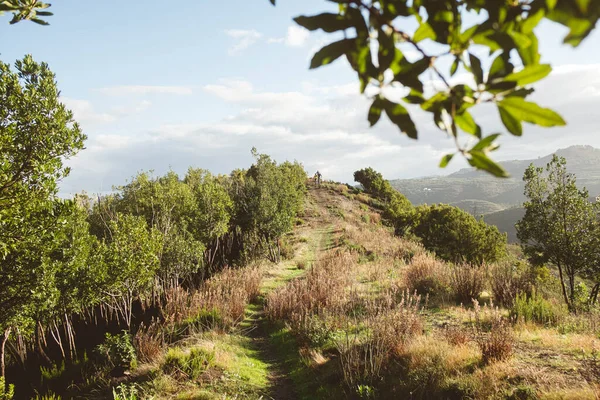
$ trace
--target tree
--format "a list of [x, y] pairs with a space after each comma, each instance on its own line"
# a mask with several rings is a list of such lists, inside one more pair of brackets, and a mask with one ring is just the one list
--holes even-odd
[[413, 223], [412, 232], [418, 237], [427, 249], [435, 252], [438, 257], [451, 262], [465, 262], [479, 264], [496, 261], [506, 255], [506, 235], [501, 234], [495, 226], [488, 225], [482, 220], [478, 220], [467, 212], [453, 206], [442, 204], [435, 205], [421, 205], [416, 208], [416, 216]]
[[[552, 161], [546, 165], [546, 174], [543, 168], [530, 165], [524, 174], [525, 192], [528, 201], [524, 203], [525, 215], [517, 224], [517, 235], [525, 252], [534, 264], [552, 263], [558, 268], [564, 300], [570, 310], [575, 311], [576, 307], [575, 301], [576, 279], [578, 275], [586, 275], [600, 282], [600, 258], [598, 250], [600, 243], [600, 225], [597, 205], [590, 202], [587, 189], [577, 189], [575, 176], [567, 172], [565, 158], [554, 155]], [[597, 294], [600, 285], [596, 284], [593, 293]]]
[[[372, 126], [378, 123], [383, 113], [404, 133], [417, 140], [417, 128], [411, 117], [411, 107], [420, 107], [423, 111], [431, 113], [436, 126], [455, 140], [457, 152], [444, 156], [439, 167], [446, 167], [456, 153], [462, 154], [473, 167], [484, 170], [497, 176], [507, 176], [506, 170], [489, 158], [488, 153], [498, 148], [493, 144], [500, 134], [493, 133], [486, 136], [471, 114], [471, 108], [482, 103], [494, 103], [507, 131], [516, 136], [523, 135], [522, 122], [548, 127], [565, 125], [565, 121], [555, 112], [525, 99], [534, 91], [530, 85], [546, 77], [551, 71], [551, 65], [540, 63], [541, 57], [534, 28], [545, 18], [564, 25], [571, 30], [563, 42], [577, 47], [593, 30], [600, 15], [600, 2], [593, 0], [524, 0], [506, 1], [472, 0], [332, 0], [340, 5], [337, 13], [327, 12], [313, 16], [298, 16], [294, 22], [311, 31], [321, 30], [344, 37], [324, 47], [315, 54], [310, 63], [310, 69], [330, 64], [340, 58], [345, 58], [358, 77], [361, 93], [373, 93], [372, 104], [368, 113], [368, 120]], [[441, 89], [429, 96], [424, 89], [426, 70], [439, 82]], [[449, 79], [458, 71], [470, 74], [473, 82], [456, 84]], [[483, 60], [474, 54], [472, 45], [484, 46], [489, 49], [489, 60]], [[470, 26], [465, 23], [467, 14], [478, 14], [486, 18], [483, 22]], [[397, 93], [406, 93], [401, 103], [388, 97], [391, 87]], [[462, 142], [461, 131], [478, 141], [472, 146]], [[409, 61], [405, 56], [408, 50], [419, 55], [416, 61]], [[413, 21], [418, 27], [414, 33], [404, 30]], [[441, 70], [441, 60], [446, 60], [450, 70]], [[523, 64], [520, 70], [514, 66]], [[483, 65], [491, 65], [486, 71]]]
[[[20, 321], [23, 328], [37, 306], [36, 300], [45, 298], [44, 294], [52, 275], [47, 259], [48, 252], [53, 248], [47, 244], [53, 242], [67, 216], [64, 211], [65, 205], [56, 198], [58, 181], [68, 175], [69, 171], [62, 163], [82, 149], [85, 137], [67, 109], [60, 103], [54, 75], [45, 63], [36, 63], [31, 56], [25, 56], [23, 60], [15, 62], [16, 73], [12, 71], [8, 64], [0, 63], [0, 282], [0, 326], [2, 349], [9, 336], [13, 325]], [[2, 352], [0, 362], [4, 365]]]
[[116, 219], [109, 222], [110, 239], [105, 242], [102, 251], [102, 268], [97, 271], [102, 280], [102, 290], [108, 306], [116, 310], [123, 318], [128, 328], [131, 328], [133, 301], [146, 295], [154, 282], [155, 275], [160, 265], [158, 256], [162, 243], [162, 238], [160, 232], [153, 228], [149, 229], [145, 220], [141, 217], [131, 215], [117, 214]]

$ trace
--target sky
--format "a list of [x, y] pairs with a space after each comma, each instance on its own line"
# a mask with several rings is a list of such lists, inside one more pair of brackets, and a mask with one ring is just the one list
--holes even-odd
[[[68, 195], [85, 190], [89, 193], [104, 193], [142, 171], [152, 170], [159, 175], [171, 169], [182, 175], [190, 167], [203, 168], [219, 174], [250, 166], [252, 146], [280, 161], [299, 160], [311, 176], [318, 169], [324, 178], [351, 183], [353, 171], [370, 166], [382, 172], [387, 179], [407, 178], [450, 173], [467, 165], [458, 157], [444, 170], [437, 168], [441, 156], [454, 150], [454, 142], [434, 127], [429, 115], [415, 111], [413, 117], [419, 131], [419, 141], [406, 138], [385, 118], [374, 128], [369, 128], [366, 118], [370, 100], [359, 92], [356, 77], [344, 59], [318, 70], [308, 70], [309, 60], [317, 49], [333, 40], [328, 34], [309, 32], [295, 25], [292, 18], [301, 14], [310, 15], [334, 8], [336, 4], [319, 0], [279, 0], [276, 8], [266, 0], [246, 0], [177, 2], [175, 6], [154, 0], [105, 1], [60, 0], [53, 2], [49, 27], [26, 22], [11, 26], [6, 15], [0, 18], [0, 60], [10, 63], [31, 53], [36, 61], [45, 61], [56, 74], [62, 101], [71, 109], [88, 137], [85, 150], [66, 162], [73, 171], [61, 184], [61, 194]], [[505, 131], [493, 106], [483, 105], [472, 112], [486, 134], [501, 132], [500, 149], [493, 156], [498, 160], [538, 158], [570, 145], [587, 144], [600, 147], [598, 130], [600, 95], [600, 33], [594, 32], [577, 50], [562, 44], [565, 28], [546, 21], [537, 28], [543, 60], [554, 67], [552, 74], [538, 85], [532, 99], [559, 112], [569, 122], [566, 127], [548, 129], [527, 125], [521, 138], [512, 137]]]

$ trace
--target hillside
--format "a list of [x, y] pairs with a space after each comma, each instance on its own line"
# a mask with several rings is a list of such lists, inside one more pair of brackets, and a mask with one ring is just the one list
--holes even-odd
[[[496, 224], [504, 232], [509, 233], [509, 240], [515, 239], [514, 223], [519, 219], [512, 219], [519, 214], [514, 212], [500, 213], [504, 210], [520, 206], [525, 199], [523, 194], [524, 188], [522, 177], [525, 170], [531, 163], [543, 167], [551, 160], [552, 154], [540, 158], [531, 160], [515, 160], [502, 162], [503, 167], [510, 173], [511, 177], [506, 179], [499, 179], [471, 168], [463, 169], [447, 176], [430, 177], [389, 181], [393, 187], [403, 193], [415, 205], [421, 204], [446, 203], [454, 205], [476, 215], [495, 214], [485, 218], [487, 222]], [[588, 189], [592, 198], [600, 194], [600, 150], [589, 146], [573, 146], [568, 148], [559, 150], [555, 153], [566, 158], [569, 172], [574, 173], [577, 177], [578, 185]]]
[[[320, 189], [311, 188], [302, 219], [286, 240], [294, 245], [288, 259], [278, 263], [265, 263], [236, 271], [237, 280], [255, 281], [259, 293], [246, 306], [245, 317], [230, 329], [212, 329], [207, 326], [165, 350], [151, 362], [141, 365], [130, 377], [120, 381], [119, 390], [126, 392], [133, 387], [139, 398], [250, 399], [336, 399], [372, 398], [455, 399], [461, 398], [566, 399], [593, 399], [596, 391], [588, 381], [589, 372], [584, 354], [592, 352], [600, 343], [583, 319], [569, 321], [579, 327], [578, 333], [565, 334], [559, 324], [519, 324], [514, 327], [498, 323], [508, 310], [488, 307], [489, 294], [483, 294], [473, 308], [465, 307], [454, 298], [460, 290], [451, 265], [440, 261], [416, 243], [396, 237], [382, 224], [378, 213], [369, 206], [371, 199], [364, 194], [356, 196], [344, 185], [329, 184]], [[469, 277], [480, 283], [480, 289], [488, 290], [493, 281], [483, 282], [484, 273]], [[446, 282], [448, 290], [431, 282]], [[223, 281], [218, 273], [211, 281]]]

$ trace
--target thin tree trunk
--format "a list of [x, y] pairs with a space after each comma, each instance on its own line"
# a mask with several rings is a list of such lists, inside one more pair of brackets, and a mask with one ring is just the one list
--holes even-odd
[[567, 305], [569, 310], [572, 311], [572, 308], [571, 303], [567, 294], [564, 279], [562, 267], [561, 263], [557, 263], [561, 284], [562, 291], [566, 305]]
[[12, 328], [7, 328], [3, 334], [1, 343], [0, 344], [0, 377], [5, 377], [5, 347], [11, 332]]

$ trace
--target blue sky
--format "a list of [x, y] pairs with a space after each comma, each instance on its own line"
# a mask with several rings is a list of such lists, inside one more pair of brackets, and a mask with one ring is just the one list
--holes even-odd
[[[63, 193], [106, 191], [142, 170], [153, 169], [160, 174], [171, 168], [182, 174], [190, 166], [206, 168], [220, 174], [249, 164], [252, 145], [280, 160], [295, 158], [303, 162], [310, 174], [319, 168], [327, 178], [351, 182], [352, 171], [370, 165], [382, 171], [389, 178], [411, 177], [450, 172], [465, 165], [456, 161], [447, 172], [436, 167], [441, 155], [452, 149], [452, 142], [433, 129], [429, 120], [415, 117], [422, 139], [416, 143], [401, 136], [387, 121], [372, 130], [366, 125], [367, 100], [358, 93], [354, 76], [344, 60], [315, 71], [307, 70], [311, 54], [330, 39], [325, 34], [310, 33], [294, 25], [291, 17], [335, 8], [335, 4], [321, 0], [281, 1], [273, 8], [267, 0], [234, 0], [227, 2], [179, 2], [171, 7], [160, 1], [90, 1], [62, 0], [53, 4], [48, 28], [25, 22], [10, 27], [7, 16], [0, 18], [1, 60], [11, 63], [29, 52], [38, 61], [47, 61], [57, 77], [64, 101], [71, 109], [89, 137], [86, 150], [69, 162], [74, 172], [62, 185]], [[547, 22], [538, 29], [544, 61], [559, 67], [539, 88], [536, 100], [561, 112], [570, 124], [565, 128], [545, 130], [528, 126], [522, 139], [503, 136], [497, 159], [534, 158], [572, 144], [591, 144], [600, 147], [594, 115], [600, 103], [600, 35], [596, 32], [576, 50], [560, 44], [565, 29]], [[494, 108], [484, 108], [476, 114], [481, 124], [503, 133]]]

